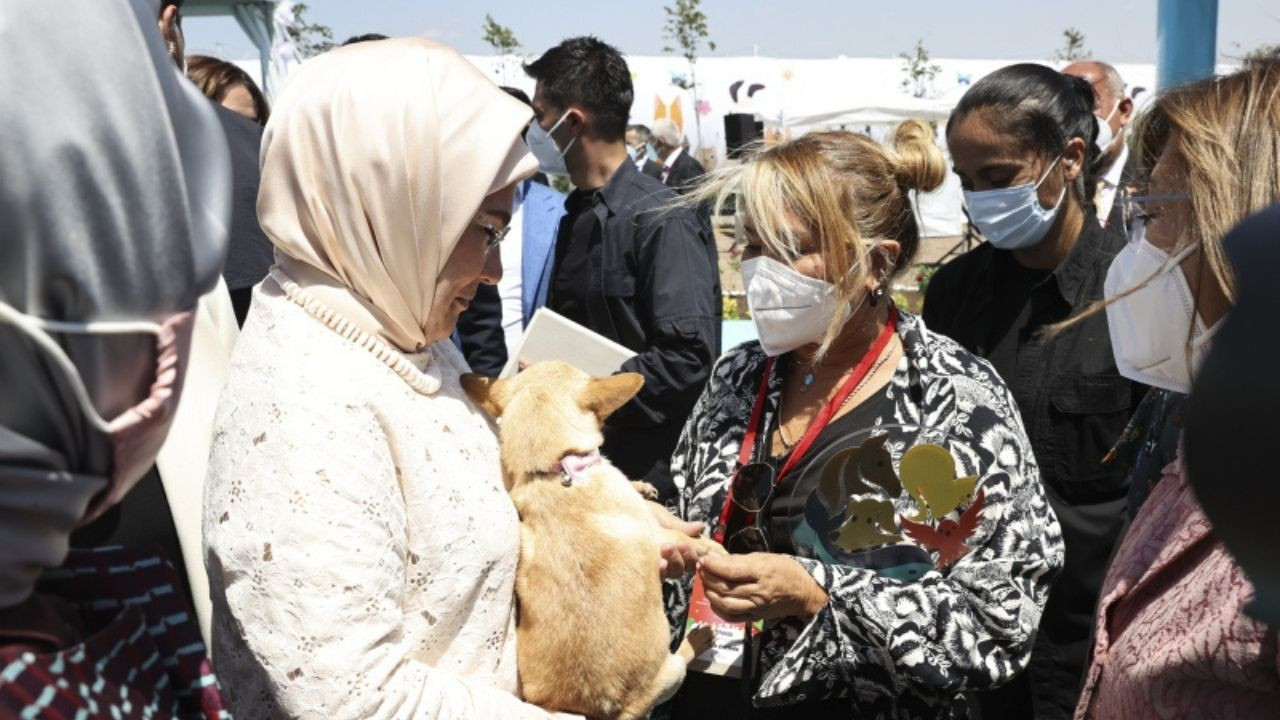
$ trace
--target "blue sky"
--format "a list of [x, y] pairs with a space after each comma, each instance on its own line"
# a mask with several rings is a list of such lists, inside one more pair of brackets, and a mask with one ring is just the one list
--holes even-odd
[[[1062, 44], [1062, 30], [1070, 26], [1082, 30], [1092, 56], [1114, 62], [1154, 63], [1156, 42], [1156, 0], [877, 0], [704, 0], [703, 5], [717, 50], [710, 55], [727, 56], [759, 54], [778, 57], [895, 56], [921, 39], [934, 57], [1048, 59]], [[661, 53], [662, 6], [670, 0], [588, 1], [475, 0], [448, 2], [440, 0], [308, 0], [310, 20], [332, 27], [337, 40], [369, 31], [393, 35], [424, 35], [451, 44], [465, 53], [487, 53], [480, 30], [486, 12], [515, 32], [525, 53], [535, 55], [566, 37], [587, 33], [600, 36], [629, 54], [650, 55]], [[1280, 42], [1280, 3], [1275, 0], [1219, 0], [1218, 52], [1221, 57], [1239, 55], [1262, 44]], [[232, 60], [257, 56], [251, 45], [232, 19], [192, 17], [184, 22], [189, 51], [216, 54]]]

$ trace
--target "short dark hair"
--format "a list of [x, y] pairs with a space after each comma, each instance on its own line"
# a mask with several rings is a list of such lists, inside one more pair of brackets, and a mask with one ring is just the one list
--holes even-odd
[[343, 47], [364, 42], [377, 41], [389, 39], [387, 35], [376, 33], [368, 33], [350, 37], [340, 45]]
[[544, 96], [559, 108], [566, 108], [571, 104], [578, 104], [589, 113], [596, 133], [602, 139], [608, 141], [622, 140], [634, 97], [634, 92], [629, 69], [621, 53], [615, 48], [592, 36], [583, 36], [568, 39], [548, 50], [538, 59], [523, 66], [529, 76], [542, 83]]
[[509, 86], [500, 86], [500, 89], [512, 97], [531, 107], [532, 105], [530, 98], [525, 92], [517, 88]]
[[1030, 63], [1020, 63], [1001, 68], [986, 76], [970, 87], [953, 110], [947, 124], [948, 134], [971, 112], [990, 109], [997, 112], [989, 114], [998, 124], [996, 130], [1007, 135], [1022, 147], [1048, 157], [1058, 156], [1071, 138], [1080, 137], [1085, 143], [1085, 164], [1075, 190], [1085, 207], [1092, 207], [1092, 188], [1096, 186], [1099, 153], [1094, 144], [1098, 130], [1098, 120], [1094, 114], [1094, 96], [1092, 86], [1082, 78], [1065, 75], [1046, 66]]

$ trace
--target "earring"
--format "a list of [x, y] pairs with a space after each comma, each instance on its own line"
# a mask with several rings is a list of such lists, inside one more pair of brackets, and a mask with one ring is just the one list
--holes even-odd
[[883, 299], [885, 292], [883, 284], [879, 285], [871, 292], [869, 300], [870, 304], [874, 307]]

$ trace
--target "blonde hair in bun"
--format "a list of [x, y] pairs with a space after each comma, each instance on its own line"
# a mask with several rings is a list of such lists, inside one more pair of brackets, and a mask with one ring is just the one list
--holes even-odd
[[899, 124], [894, 130], [890, 139], [891, 157], [894, 163], [894, 174], [899, 184], [909, 189], [921, 192], [929, 192], [938, 188], [944, 182], [947, 171], [945, 158], [934, 142], [935, 134], [931, 125], [919, 119], [911, 118]]

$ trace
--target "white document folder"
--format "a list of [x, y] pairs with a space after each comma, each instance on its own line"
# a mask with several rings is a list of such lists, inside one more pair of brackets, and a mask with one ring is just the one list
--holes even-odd
[[625, 361], [636, 355], [633, 351], [557, 314], [545, 308], [540, 308], [534, 315], [519, 344], [516, 352], [509, 360], [499, 377], [510, 377], [518, 372], [520, 358], [532, 363], [549, 360], [558, 360], [568, 363], [593, 376], [600, 377], [609, 376], [617, 372]]

